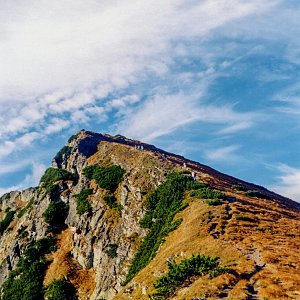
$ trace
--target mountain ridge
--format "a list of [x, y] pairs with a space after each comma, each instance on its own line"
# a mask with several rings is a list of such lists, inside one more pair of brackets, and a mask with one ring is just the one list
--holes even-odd
[[[55, 280], [59, 278], [60, 292], [71, 285], [66, 299], [184, 299], [202, 298], [207, 299], [296, 299], [300, 294], [300, 283], [295, 273], [300, 269], [297, 249], [300, 245], [299, 228], [300, 221], [299, 204], [256, 185], [249, 183], [219, 172], [209, 167], [139, 141], [131, 140], [120, 135], [114, 136], [81, 130], [69, 140], [53, 159], [51, 168], [47, 170], [41, 180], [39, 187], [5, 194], [0, 199], [0, 219], [3, 230], [0, 236], [0, 283], [3, 300], [14, 299], [9, 294], [9, 286], [14, 286], [13, 281], [9, 282], [9, 274], [20, 273], [19, 277], [10, 276], [22, 286], [20, 280], [28, 273], [21, 267], [24, 262], [30, 267], [34, 262], [26, 260], [32, 248], [46, 238], [55, 240], [55, 244], [48, 249], [51, 253], [40, 253], [46, 259], [40, 281], [35, 282], [45, 294], [39, 294], [40, 299], [51, 299], [51, 291], [59, 289]], [[200, 254], [219, 258], [221, 272], [214, 271], [214, 276], [195, 275], [174, 286], [171, 295], [158, 296], [155, 283], [167, 270], [169, 263], [178, 264]], [[132, 273], [133, 266], [145, 252], [140, 252], [152, 231], [157, 245], [151, 257]], [[159, 205], [163, 205], [165, 218], [159, 221]], [[154, 226], [157, 221], [165, 231], [157, 231]], [[150, 201], [154, 196], [157, 202], [150, 205]], [[175, 186], [179, 188], [178, 192], [171, 192]], [[164, 201], [171, 201], [169, 205], [165, 206]], [[19, 291], [22, 299], [24, 291]], [[162, 199], [159, 193], [165, 194]], [[115, 179], [117, 184], [111, 184]]]
[[208, 166], [192, 160], [188, 159], [183, 156], [172, 153], [156, 147], [156, 146], [142, 142], [138, 140], [129, 139], [119, 134], [112, 136], [108, 134], [103, 134], [87, 130], [82, 130], [77, 133], [77, 135], [83, 132], [87, 136], [94, 138], [99, 142], [104, 141], [117, 143], [134, 147], [138, 146], [142, 146], [144, 151], [149, 151], [160, 154], [165, 155], [170, 159], [174, 159], [174, 162], [178, 164], [182, 164], [186, 163], [186, 168], [192, 168], [200, 172], [204, 172], [214, 176], [220, 177], [224, 180], [227, 180], [230, 185], [235, 184], [241, 184], [245, 186], [250, 189], [258, 189], [263, 191], [267, 194], [277, 198], [283, 201], [287, 201], [291, 205], [296, 207], [300, 209], [300, 203], [291, 199], [271, 191], [264, 187], [260, 185], [242, 180], [230, 175], [221, 172]]

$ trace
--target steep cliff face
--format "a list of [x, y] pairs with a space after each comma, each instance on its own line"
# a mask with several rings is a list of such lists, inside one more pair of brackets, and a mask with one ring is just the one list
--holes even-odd
[[[9, 284], [4, 284], [12, 270], [22, 279], [24, 260], [29, 266], [32, 262], [27, 257], [35, 242], [50, 236], [55, 238], [56, 247], [43, 256], [47, 259], [41, 281], [46, 293], [39, 296], [52, 300], [49, 286], [58, 280], [69, 282], [75, 290], [69, 293], [68, 299], [158, 299], [191, 299], [196, 297], [207, 299], [296, 299], [300, 297], [299, 262], [300, 237], [299, 232], [300, 215], [298, 204], [258, 186], [250, 184], [218, 172], [208, 167], [137, 141], [130, 140], [120, 136], [113, 137], [83, 130], [71, 137], [65, 147], [61, 149], [52, 161], [52, 168], [46, 171], [39, 187], [7, 194], [0, 198], [0, 284], [4, 287], [2, 291], [3, 299], [8, 299]], [[202, 272], [184, 277], [172, 288], [172, 292], [160, 292], [157, 282], [161, 275], [168, 273], [168, 267], [189, 259], [194, 255], [203, 255], [220, 258], [220, 266], [206, 275]], [[144, 249], [148, 245], [153, 245], [153, 253], [148, 257]], [[164, 201], [171, 204], [164, 206]]]

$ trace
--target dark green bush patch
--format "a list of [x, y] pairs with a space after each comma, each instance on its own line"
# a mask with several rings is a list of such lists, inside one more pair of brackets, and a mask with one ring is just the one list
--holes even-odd
[[45, 295], [48, 300], [72, 300], [76, 294], [76, 290], [74, 286], [68, 281], [64, 279], [62, 280], [54, 280], [51, 284], [46, 287], [45, 291]]
[[179, 263], [177, 263], [173, 260], [168, 262], [168, 272], [157, 279], [154, 285], [156, 292], [149, 296], [151, 300], [164, 300], [169, 298], [175, 293], [177, 289], [181, 287], [186, 281], [195, 276], [200, 276], [208, 274], [212, 278], [229, 271], [228, 268], [219, 266], [219, 258], [213, 258], [203, 255], [194, 255], [190, 258], [184, 259]]
[[49, 236], [30, 244], [29, 245], [20, 259], [15, 270], [10, 272], [8, 279], [4, 282], [2, 291], [1, 300], [44, 300], [43, 285], [43, 281], [46, 269], [49, 263], [45, 258], [45, 254], [55, 251], [56, 247], [56, 241], [54, 237]]
[[113, 209], [117, 210], [119, 213], [120, 215], [123, 208], [121, 204], [117, 202], [117, 201], [116, 197], [112, 194], [108, 194], [103, 197], [103, 199], [110, 208]]
[[240, 220], [250, 222], [255, 222], [255, 219], [252, 218], [244, 215], [237, 215], [236, 218], [236, 220]]
[[15, 212], [9, 209], [6, 212], [6, 214], [4, 218], [0, 223], [0, 234], [1, 236], [6, 229], [7, 229], [14, 217], [15, 213]]
[[69, 211], [69, 207], [67, 204], [60, 200], [56, 201], [52, 201], [47, 208], [43, 214], [43, 215], [45, 222], [52, 226], [61, 226], [64, 222], [67, 216]]
[[113, 243], [114, 244], [110, 244], [107, 246], [105, 251], [108, 256], [112, 258], [116, 258], [117, 257], [117, 253], [118, 245]]
[[82, 214], [89, 212], [90, 212], [91, 208], [91, 206], [88, 200], [88, 196], [92, 194], [94, 190], [87, 188], [85, 189], [83, 189], [77, 196], [76, 194], [77, 202], [76, 209], [77, 213], [81, 215]]
[[216, 190], [209, 187], [205, 187], [195, 190], [191, 191], [190, 194], [192, 197], [196, 197], [202, 199], [218, 199], [220, 200], [225, 198], [225, 195], [221, 192]]
[[77, 139], [78, 135], [79, 134], [75, 134], [73, 135], [68, 139], [68, 143], [71, 143], [73, 140]]
[[114, 165], [105, 167], [97, 165], [91, 165], [93, 166], [88, 166], [83, 170], [83, 174], [88, 178], [91, 179], [95, 179], [97, 183], [101, 188], [106, 189], [113, 193], [117, 188], [122, 179], [125, 172], [125, 170], [119, 166]]
[[239, 184], [235, 184], [231, 186], [231, 188], [236, 190], [239, 191], [246, 191], [247, 190], [243, 185]]
[[212, 206], [216, 206], [221, 204], [223, 203], [219, 200], [221, 199], [208, 199], [207, 202], [208, 205]]
[[41, 187], [45, 188], [47, 193], [50, 193], [54, 191], [55, 187], [55, 183], [60, 180], [72, 180], [73, 178], [72, 174], [67, 171], [63, 169], [55, 168], [48, 168], [45, 172], [40, 181]]
[[260, 192], [256, 190], [247, 190], [245, 193], [245, 195], [251, 197], [255, 197], [265, 199], [269, 199], [269, 197], [265, 195], [264, 195]]
[[60, 167], [63, 161], [64, 157], [69, 157], [72, 152], [72, 147], [67, 146], [63, 146], [55, 156], [54, 159], [55, 161], [58, 165]]
[[181, 175], [177, 173], [171, 173], [167, 178], [167, 180], [162, 184], [152, 193], [147, 197], [146, 204], [147, 212], [140, 223], [141, 226], [149, 229], [148, 233], [141, 244], [134, 258], [126, 279], [123, 284], [126, 284], [142, 269], [154, 258], [160, 245], [168, 234], [179, 226], [181, 220], [173, 221], [175, 214], [185, 207], [186, 205], [183, 200], [184, 192], [188, 190], [195, 189], [203, 187], [203, 184], [195, 181], [189, 176]]
[[191, 175], [191, 171], [187, 170], [183, 170], [179, 172], [179, 174], [184, 175]]

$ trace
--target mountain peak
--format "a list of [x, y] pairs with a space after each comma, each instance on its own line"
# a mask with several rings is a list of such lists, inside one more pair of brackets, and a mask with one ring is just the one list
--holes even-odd
[[295, 270], [299, 268], [299, 239], [300, 211], [298, 203], [255, 185], [222, 173], [209, 167], [145, 143], [127, 138], [121, 135], [112, 136], [85, 130], [81, 130], [69, 139], [65, 146], [54, 156], [52, 168], [45, 171], [38, 188], [7, 194], [0, 199], [0, 284], [2, 288], [2, 299], [22, 299], [27, 286], [39, 287], [27, 291], [29, 299], [58, 299], [56, 295], [62, 295], [66, 299], [172, 299], [204, 299], [296, 299], [299, 291], [299, 280]]

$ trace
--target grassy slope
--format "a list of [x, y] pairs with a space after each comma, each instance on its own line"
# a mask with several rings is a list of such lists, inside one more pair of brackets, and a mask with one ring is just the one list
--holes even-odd
[[[156, 258], [127, 285], [121, 291], [114, 299], [126, 299], [130, 296], [134, 299], [148, 299], [147, 295], [153, 291], [153, 284], [158, 276], [167, 270], [166, 261], [171, 255], [178, 261], [193, 254], [199, 253], [214, 256], [220, 256], [222, 265], [227, 265], [234, 270], [233, 274], [225, 274], [211, 280], [206, 277], [197, 278], [192, 284], [180, 290], [174, 299], [180, 299], [205, 296], [209, 299], [220, 298], [221, 293], [230, 299], [245, 299], [255, 291], [260, 299], [299, 299], [300, 295], [299, 263], [300, 235], [299, 231], [300, 217], [299, 212], [292, 211], [278, 201], [273, 201], [247, 197], [241, 192], [230, 189], [230, 184], [224, 182], [222, 178], [215, 177], [211, 174], [197, 172], [197, 176], [202, 180], [210, 182], [213, 186], [221, 188], [235, 200], [215, 207], [209, 206], [200, 200], [187, 197], [190, 206], [176, 216], [184, 219], [182, 223], [177, 230], [171, 233], [161, 247]], [[123, 166], [130, 171], [127, 175], [127, 180], [134, 182], [134, 186], [140, 186], [144, 194], [154, 189], [155, 185], [163, 180], [165, 173], [174, 170], [182, 170], [182, 161], [177, 161], [166, 159], [159, 154], [146, 151], [142, 152], [129, 146], [105, 142], [102, 142], [98, 152], [89, 159], [89, 164], [100, 163], [104, 165], [108, 164], [112, 161]], [[87, 288], [86, 295], [91, 291], [86, 280], [83, 284], [78, 281], [76, 285], [81, 288]], [[236, 215], [244, 215], [256, 221], [250, 222], [236, 219]], [[94, 274], [78, 274], [78, 279], [82, 276], [91, 279]], [[149, 170], [154, 171], [157, 175], [156, 179], [151, 178]], [[133, 286], [133, 292], [128, 294], [129, 286]], [[67, 234], [61, 238], [70, 239]], [[74, 284], [77, 276], [74, 272]], [[48, 273], [49, 282], [52, 274]], [[61, 252], [58, 256], [65, 254]], [[15, 229], [12, 223], [11, 228]]]
[[[166, 262], [169, 257], [173, 256], [178, 261], [193, 254], [198, 253], [214, 256], [219, 256], [223, 265], [227, 265], [234, 270], [233, 274], [225, 274], [211, 280], [205, 277], [197, 279], [192, 285], [178, 292], [178, 296], [172, 299], [180, 299], [205, 295], [210, 299], [224, 295], [232, 299], [244, 299], [248, 296], [256, 294], [260, 297], [268, 299], [280, 299], [284, 297], [295, 299], [300, 295], [300, 281], [297, 275], [297, 268], [299, 268], [299, 259], [300, 237], [298, 228], [300, 221], [300, 214], [288, 209], [277, 201], [246, 197], [243, 192], [231, 190], [227, 185], [226, 189], [227, 195], [233, 197], [234, 201], [225, 203], [220, 206], [212, 207], [197, 199], [188, 199], [190, 206], [177, 216], [183, 218], [183, 222], [177, 230], [169, 235], [155, 259], [130, 282], [114, 299], [126, 299], [130, 296], [134, 299], [148, 299], [147, 295], [153, 291], [153, 284], [158, 276], [167, 269]], [[156, 168], [169, 170], [181, 170], [182, 166], [164, 159], [160, 155], [149, 152], [142, 152], [127, 146], [116, 145], [109, 143], [103, 143], [99, 152], [91, 159], [94, 163], [113, 151], [115, 160], [119, 163], [124, 163], [127, 167], [144, 166], [144, 171], [148, 168]], [[212, 184], [220, 186], [221, 179], [215, 178], [208, 174], [197, 174]], [[146, 184], [147, 178], [142, 169], [132, 179], [137, 181], [141, 185]], [[245, 215], [256, 221], [253, 222], [236, 220], [237, 215]], [[134, 291], [128, 295], [131, 285]], [[132, 155], [128, 158], [128, 150]], [[268, 227], [272, 229], [263, 230]]]

